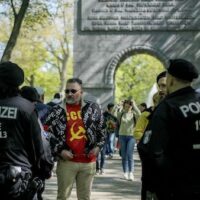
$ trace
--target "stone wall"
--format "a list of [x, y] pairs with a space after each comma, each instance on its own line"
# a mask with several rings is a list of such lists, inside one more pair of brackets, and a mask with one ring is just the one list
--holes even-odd
[[[167, 67], [168, 58], [184, 58], [189, 60], [198, 66], [200, 62], [200, 2], [197, 0], [170, 0], [166, 1], [162, 0], [78, 0], [75, 4], [75, 9], [74, 52], [74, 76], [80, 77], [83, 81], [85, 90], [98, 98], [100, 102], [103, 106], [114, 99], [114, 80], [115, 72], [119, 64], [128, 56], [142, 52], [147, 53], [157, 58]], [[196, 87], [200, 86], [199, 80], [197, 80], [194, 85]]]

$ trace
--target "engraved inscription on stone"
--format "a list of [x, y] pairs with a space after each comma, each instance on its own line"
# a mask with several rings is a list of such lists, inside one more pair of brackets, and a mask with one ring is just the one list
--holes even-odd
[[81, 0], [81, 31], [138, 31], [167, 30], [172, 31], [177, 30], [184, 31], [191, 30], [200, 30], [200, 0]]

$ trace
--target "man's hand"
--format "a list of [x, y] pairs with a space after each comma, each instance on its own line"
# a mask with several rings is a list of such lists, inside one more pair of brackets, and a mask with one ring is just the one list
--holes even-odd
[[73, 155], [70, 151], [66, 150], [62, 150], [60, 155], [62, 155], [60, 156], [64, 159], [62, 160], [71, 160], [73, 157]]
[[92, 155], [91, 156], [93, 155], [97, 156], [100, 150], [100, 148], [99, 147], [95, 147], [89, 152], [88, 156]]

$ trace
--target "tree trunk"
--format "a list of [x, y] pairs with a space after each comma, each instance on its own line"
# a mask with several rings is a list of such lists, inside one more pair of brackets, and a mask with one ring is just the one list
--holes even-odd
[[60, 75], [60, 79], [61, 83], [60, 81], [60, 87], [59, 92], [60, 92], [64, 91], [65, 87], [64, 89], [65, 85], [66, 77], [66, 68], [69, 56], [67, 55], [65, 55], [63, 60], [62, 63], [62, 67]]
[[12, 52], [16, 44], [18, 36], [19, 36], [21, 26], [26, 12], [29, 5], [30, 0], [23, 0], [21, 7], [17, 15], [13, 10], [14, 14], [14, 25], [9, 39], [5, 49], [3, 53], [3, 55], [1, 59], [1, 62], [9, 61], [11, 57]]

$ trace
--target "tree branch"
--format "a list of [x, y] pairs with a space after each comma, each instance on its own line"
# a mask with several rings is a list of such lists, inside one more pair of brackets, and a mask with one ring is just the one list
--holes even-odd
[[21, 26], [26, 12], [29, 5], [30, 0], [23, 0], [22, 4], [16, 18], [15, 19], [13, 28], [7, 44], [5, 49], [3, 53], [3, 55], [1, 59], [1, 62], [9, 61], [11, 57], [12, 52], [17, 42], [17, 39], [19, 35]]
[[11, 2], [11, 7], [13, 11], [14, 16], [15, 20], [17, 18], [17, 14], [15, 8], [13, 1], [14, 0], [9, 1]]

